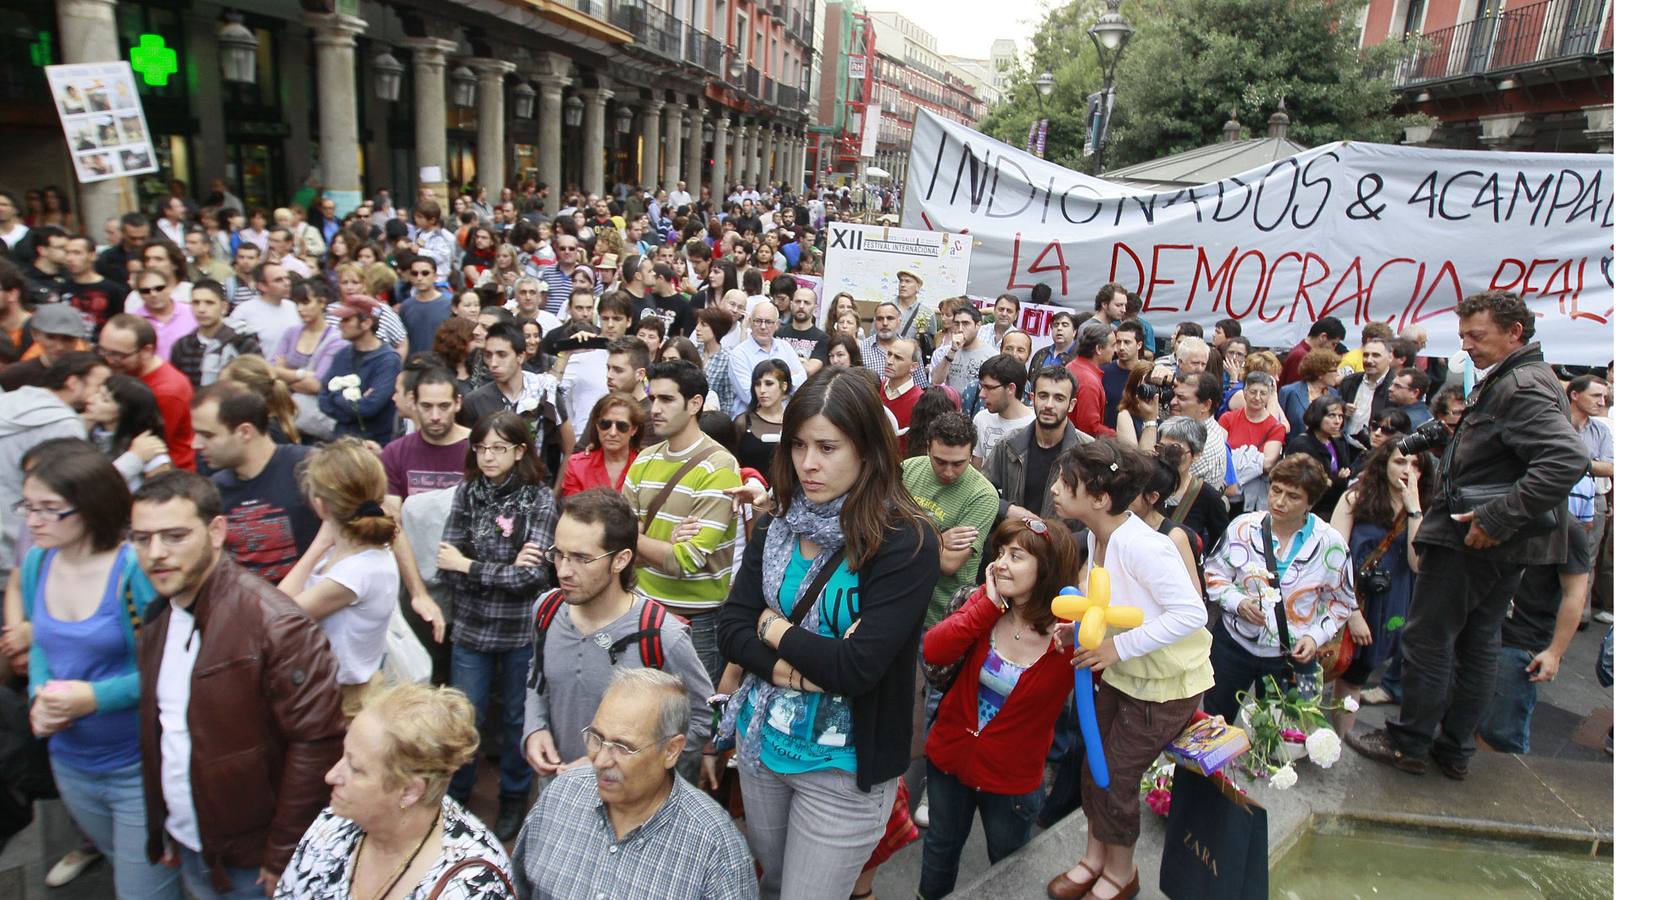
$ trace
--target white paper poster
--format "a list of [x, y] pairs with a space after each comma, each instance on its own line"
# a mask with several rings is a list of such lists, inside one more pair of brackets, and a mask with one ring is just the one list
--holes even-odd
[[108, 62], [45, 66], [45, 71], [79, 181], [83, 183], [158, 171], [157, 160], [129, 62], [114, 61]]
[[1184, 320], [1199, 322], [1206, 333], [1219, 318], [1237, 318], [1254, 344], [1291, 347], [1323, 316], [1339, 317], [1353, 336], [1370, 320], [1426, 328], [1429, 355], [1448, 356], [1460, 347], [1455, 305], [1466, 296], [1493, 289], [1514, 291], [1528, 302], [1549, 362], [1599, 365], [1611, 359], [1614, 294], [1614, 155], [1440, 150], [1349, 142], [1327, 144], [1216, 183], [1153, 194], [1083, 175], [921, 110], [916, 118], [901, 225], [971, 235], [970, 294], [987, 298], [1007, 291], [1026, 297], [1034, 284], [1048, 283], [1055, 302], [1090, 315], [1098, 288], [1114, 280], [1142, 297], [1145, 317], [1163, 334]]
[[919, 299], [934, 309], [942, 300], [966, 293], [968, 271], [972, 254], [971, 240], [963, 235], [835, 222], [828, 225], [827, 244], [819, 296], [830, 299], [843, 290], [859, 301], [895, 300], [897, 293], [897, 272], [910, 271], [922, 278]]
[[866, 105], [862, 126], [861, 145], [859, 155], [864, 158], [871, 158], [875, 156], [882, 114], [880, 103]]

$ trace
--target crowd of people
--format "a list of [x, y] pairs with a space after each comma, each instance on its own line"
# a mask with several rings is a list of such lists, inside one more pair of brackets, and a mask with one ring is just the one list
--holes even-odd
[[[1466, 778], [1475, 738], [1524, 753], [1538, 684], [1553, 678], [1579, 621], [1611, 621], [1610, 378], [1554, 372], [1533, 340], [1534, 317], [1513, 294], [1475, 294], [1458, 307], [1464, 354], [1428, 356], [1424, 331], [1369, 322], [1349, 348], [1341, 320], [1318, 320], [1292, 349], [1256, 345], [1235, 320], [1151, 324], [1124, 285], [1104, 284], [1091, 312], [1057, 313], [1046, 336], [1019, 329], [1025, 296], [931, 297], [920, 272], [898, 272], [894, 297], [819, 296], [823, 230], [849, 198], [776, 186], [696, 198], [674, 191], [456, 193], [397, 209], [384, 192], [348, 212], [321, 196], [302, 208], [247, 209], [220, 185], [199, 205], [177, 194], [90, 237], [65, 219], [23, 223], [15, 196], [0, 202], [0, 361], [0, 570], [6, 579], [4, 651], [19, 711], [0, 726], [41, 750], [36, 768], [0, 771], [0, 833], [26, 826], [32, 797], [58, 794], [85, 838], [47, 877], [61, 885], [103, 855], [124, 897], [869, 897], [878, 866], [923, 835], [919, 897], [949, 895], [976, 815], [996, 862], [1078, 807], [1089, 825], [1079, 860], [1047, 885], [1050, 897], [1134, 897], [1142, 773], [1196, 715], [1235, 716], [1242, 697], [1272, 678], [1315, 692], [1324, 650], [1349, 634], [1357, 658], [1328, 688], [1336, 698], [1399, 706], [1387, 729], [1358, 734], [1348, 713], [1335, 723], [1356, 751], [1406, 771]], [[1113, 603], [1143, 610], [1143, 624], [1082, 648], [1049, 604], [1096, 567], [1109, 571]], [[1088, 778], [1070, 686], [1075, 668], [1092, 669], [1110, 786]], [[497, 728], [498, 803], [488, 825], [471, 808]]]

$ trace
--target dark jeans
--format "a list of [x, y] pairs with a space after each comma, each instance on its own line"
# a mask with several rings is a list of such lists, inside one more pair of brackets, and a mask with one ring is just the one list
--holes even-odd
[[1032, 837], [1032, 825], [1042, 798], [1041, 788], [1022, 795], [997, 794], [973, 789], [927, 761], [927, 798], [931, 821], [924, 837], [922, 865], [918, 896], [926, 900], [948, 896], [955, 887], [962, 850], [972, 830], [974, 812], [982, 819], [990, 864], [994, 864], [1024, 846]]
[[1500, 629], [1509, 603], [1522, 577], [1523, 565], [1489, 560], [1480, 555], [1434, 545], [1423, 545], [1408, 619], [1402, 634], [1404, 695], [1397, 718], [1386, 723], [1391, 741], [1400, 752], [1423, 758], [1430, 748], [1442, 762], [1465, 765], [1475, 751], [1474, 737], [1494, 693]]
[[1053, 743], [1049, 751], [1048, 762], [1053, 768], [1053, 781], [1035, 822], [1042, 828], [1049, 828], [1081, 806], [1081, 782], [1085, 745], [1080, 732], [1073, 697], [1057, 720]]
[[1503, 646], [1499, 653], [1494, 695], [1480, 727], [1480, 733], [1485, 741], [1497, 751], [1524, 755], [1529, 752], [1531, 720], [1538, 696], [1538, 685], [1532, 682], [1526, 669], [1536, 654], [1518, 647]]
[[[1234, 725], [1240, 705], [1237, 694], [1244, 690], [1261, 691], [1264, 677], [1276, 678], [1279, 689], [1285, 688], [1286, 657], [1282, 655], [1263, 657], [1255, 655], [1238, 643], [1221, 623], [1214, 631], [1210, 658], [1215, 682], [1203, 697], [1203, 708], [1210, 715], [1221, 716]], [[1308, 664], [1295, 666], [1301, 685], [1314, 684], [1315, 660]]]
[[[476, 728], [481, 732], [485, 724], [492, 687], [496, 678], [500, 679], [502, 725], [500, 771], [500, 796], [523, 799], [531, 786], [532, 772], [522, 753], [523, 730], [527, 673], [533, 657], [532, 645], [492, 652], [477, 651], [456, 644], [452, 647], [451, 684], [466, 695], [474, 707]], [[477, 758], [456, 770], [447, 794], [463, 805], [468, 802], [477, 778]]]

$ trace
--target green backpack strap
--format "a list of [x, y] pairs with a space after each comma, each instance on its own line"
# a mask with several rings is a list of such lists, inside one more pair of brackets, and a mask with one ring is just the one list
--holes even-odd
[[47, 551], [42, 548], [35, 547], [27, 552], [22, 563], [20, 586], [22, 595], [24, 621], [32, 621], [32, 608], [41, 565]]

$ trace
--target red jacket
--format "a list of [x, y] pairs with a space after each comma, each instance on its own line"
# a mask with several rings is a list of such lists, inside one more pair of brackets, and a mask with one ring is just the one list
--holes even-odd
[[1003, 613], [979, 586], [962, 607], [928, 631], [923, 642], [924, 660], [936, 666], [965, 658], [959, 675], [941, 702], [925, 747], [928, 760], [972, 788], [998, 794], [1022, 795], [1040, 788], [1057, 718], [1061, 713], [1073, 686], [1072, 650], [1058, 650], [1049, 643], [1048, 651], [1022, 675], [1001, 710], [980, 733], [977, 729], [979, 674], [989, 652], [991, 631]]
[[1104, 420], [1107, 404], [1107, 399], [1102, 380], [1102, 374], [1094, 360], [1078, 357], [1066, 364], [1066, 368], [1075, 376], [1077, 383], [1075, 395], [1075, 405], [1069, 417], [1076, 429], [1094, 438], [1107, 433], [1113, 435], [1113, 426]]

